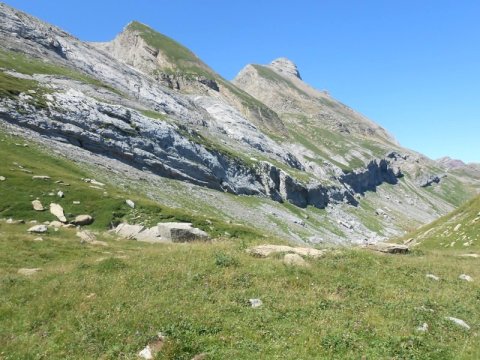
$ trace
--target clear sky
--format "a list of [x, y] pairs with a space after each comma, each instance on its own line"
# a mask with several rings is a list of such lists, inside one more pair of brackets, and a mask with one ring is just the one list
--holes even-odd
[[230, 80], [248, 63], [266, 64], [278, 57], [288, 57], [297, 64], [304, 80], [317, 88], [328, 91], [335, 97], [383, 126], [405, 146], [421, 152], [432, 158], [447, 155], [467, 161], [480, 162], [480, 0], [298, 0], [294, 1], [250, 0], [235, 1], [223, 0], [86, 0], [79, 1], [59, 0], [7, 0], [6, 3], [39, 17], [62, 28], [83, 40], [96, 41], [111, 40], [130, 20], [138, 20], [175, 39], [191, 49], [216, 71]]

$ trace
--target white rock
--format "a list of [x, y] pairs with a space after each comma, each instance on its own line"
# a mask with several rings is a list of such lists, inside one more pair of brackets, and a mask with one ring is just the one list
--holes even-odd
[[57, 194], [58, 197], [63, 198], [64, 197], [64, 193], [62, 191], [58, 191]]
[[80, 201], [73, 201], [72, 203], [75, 205], [80, 205]]
[[466, 254], [458, 255], [462, 257], [478, 258], [480, 257], [480, 255], [479, 254], [471, 253], [470, 254]]
[[427, 274], [426, 277], [433, 280], [438, 281], [441, 279], [437, 276], [433, 274]]
[[38, 176], [33, 176], [32, 179], [35, 180], [49, 180], [50, 178], [51, 177], [44, 175], [40, 175], [42, 176], [36, 175]]
[[445, 317], [445, 319], [449, 320], [455, 323], [455, 324], [468, 330], [471, 328], [465, 321], [454, 317]]
[[132, 208], [135, 208], [135, 204], [132, 200], [128, 199], [127, 198], [126, 203], [127, 205]]
[[91, 179], [90, 182], [92, 184], [98, 186], [105, 186], [105, 184], [97, 181], [95, 179]]
[[468, 282], [473, 282], [473, 278], [470, 276], [465, 274], [461, 274], [459, 277], [460, 280], [464, 280]]
[[36, 225], [32, 227], [27, 230], [28, 232], [37, 233], [46, 233], [48, 230], [47, 226], [42, 224], [43, 225]]
[[39, 242], [43, 241], [43, 238], [41, 237], [37, 237], [32, 240], [34, 241], [39, 241]]
[[39, 200], [33, 200], [32, 203], [33, 209], [36, 211], [44, 211], [45, 209]]
[[80, 225], [80, 226], [92, 224], [94, 220], [92, 216], [88, 215], [79, 215], [77, 216], [76, 216], [74, 221], [72, 223], [75, 225]]
[[0, 176], [0, 181], [4, 181], [7, 179], [3, 176]]
[[257, 308], [262, 306], [263, 304], [263, 302], [259, 299], [251, 298], [253, 299], [249, 299], [249, 303], [252, 308]]
[[52, 203], [50, 205], [50, 213], [51, 213], [58, 218], [58, 220], [64, 223], [67, 221], [66, 217], [65, 217], [63, 208], [58, 204]]
[[428, 325], [427, 323], [423, 323], [423, 324], [417, 327], [416, 330], [420, 332], [427, 332], [428, 330]]
[[459, 230], [462, 225], [463, 224], [457, 224], [453, 230], [454, 232], [455, 230], [455, 232]]
[[42, 270], [41, 268], [22, 268], [18, 270], [17, 273], [22, 275], [29, 276], [33, 275]]
[[147, 345], [144, 349], [139, 352], [138, 356], [144, 359], [149, 360], [153, 359], [153, 355], [151, 349], [149, 345]]

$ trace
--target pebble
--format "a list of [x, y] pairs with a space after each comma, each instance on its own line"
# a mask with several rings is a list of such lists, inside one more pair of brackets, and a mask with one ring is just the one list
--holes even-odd
[[428, 325], [427, 323], [423, 323], [423, 324], [417, 327], [416, 330], [420, 332], [427, 332], [428, 330]]
[[459, 326], [464, 328], [468, 330], [470, 330], [471, 327], [467, 324], [464, 320], [453, 317], [445, 317], [445, 319], [452, 321], [454, 323]]
[[470, 276], [465, 274], [461, 274], [459, 277], [460, 280], [464, 280], [468, 282], [473, 282], [473, 278]]
[[263, 304], [263, 302], [259, 299], [258, 299], [253, 298], [248, 300], [249, 303], [252, 308], [258, 308], [262, 306]]

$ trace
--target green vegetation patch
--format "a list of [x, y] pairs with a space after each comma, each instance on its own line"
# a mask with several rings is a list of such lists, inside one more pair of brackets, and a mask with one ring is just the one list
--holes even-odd
[[[174, 40], [162, 34], [139, 22], [135, 21], [128, 25], [128, 30], [139, 32], [140, 36], [144, 39], [147, 44], [155, 49], [160, 50], [166, 55], [170, 62], [178, 66], [178, 70], [188, 73], [190, 72], [210, 77], [214, 75], [212, 71], [192, 52], [190, 50]], [[169, 69], [161, 69], [165, 71]], [[170, 69], [173, 71], [176, 69]]]
[[117, 90], [95, 78], [72, 69], [43, 60], [27, 57], [26, 55], [16, 52], [8, 51], [0, 49], [0, 68], [4, 68], [10, 70], [14, 70], [20, 73], [29, 75], [38, 74], [55, 75], [62, 76], [96, 86], [105, 88], [120, 95], [122, 94]]
[[[134, 359], [158, 331], [166, 335], [166, 342], [156, 359], [192, 359], [196, 354], [205, 353], [208, 359], [359, 359], [477, 359], [480, 355], [478, 339], [478, 305], [480, 290], [477, 284], [458, 280], [458, 273], [466, 272], [476, 279], [480, 274], [476, 258], [459, 261], [454, 257], [429, 251], [403, 256], [387, 255], [347, 249], [329, 253], [320, 260], [306, 259], [310, 265], [307, 269], [286, 267], [280, 257], [261, 259], [249, 256], [236, 240], [207, 243], [153, 245], [105, 238], [108, 247], [97, 247], [80, 243], [72, 230], [65, 229], [45, 235], [43, 242], [32, 242], [33, 236], [26, 233], [26, 225], [10, 225], [0, 222], [0, 341], [2, 358], [8, 359], [31, 358], [33, 353], [49, 359], [81, 358], [86, 359]], [[464, 319], [473, 329], [467, 331], [446, 320], [446, 315]], [[19, 275], [17, 269], [40, 266], [41, 272], [31, 276]], [[263, 301], [261, 308], [251, 308], [247, 302], [253, 297]], [[426, 278], [428, 272], [442, 277], [439, 283]], [[425, 334], [415, 329], [425, 323], [429, 325]]]

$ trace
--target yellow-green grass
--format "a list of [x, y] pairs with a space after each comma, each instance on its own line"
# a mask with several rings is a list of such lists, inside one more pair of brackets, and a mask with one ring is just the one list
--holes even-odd
[[[207, 353], [207, 359], [369, 359], [476, 359], [480, 356], [478, 338], [480, 290], [477, 282], [469, 283], [458, 279], [459, 273], [467, 273], [476, 279], [480, 278], [478, 259], [465, 259], [434, 251], [403, 256], [385, 255], [352, 249], [328, 254], [320, 260], [309, 260], [310, 268], [298, 269], [286, 267], [279, 257], [259, 259], [246, 254], [244, 244], [231, 240], [206, 243], [156, 245], [114, 240], [104, 235], [109, 247], [97, 247], [80, 243], [73, 230], [63, 229], [43, 235], [44, 242], [32, 241], [35, 236], [26, 234], [27, 225], [10, 225], [0, 222], [0, 353], [3, 359], [67, 358], [98, 359], [135, 359], [138, 351], [159, 331], [167, 335], [167, 343], [157, 359], [190, 359], [197, 353]], [[453, 316], [466, 320], [473, 329], [467, 331], [447, 321], [444, 316]], [[17, 269], [39, 267], [43, 270], [29, 278], [18, 274]], [[250, 298], [261, 298], [263, 306], [256, 309], [247, 306]], [[430, 326], [428, 332], [420, 333], [414, 329], [425, 322]], [[431, 272], [442, 278], [437, 283], [424, 276]]]

